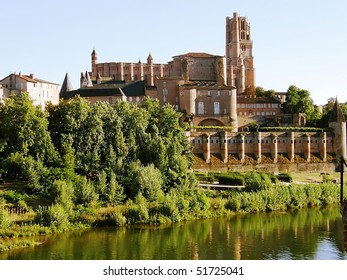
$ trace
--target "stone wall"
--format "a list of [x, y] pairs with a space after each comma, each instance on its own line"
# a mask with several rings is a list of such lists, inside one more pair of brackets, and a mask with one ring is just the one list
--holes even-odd
[[228, 171], [234, 172], [232, 171], [239, 172], [257, 171], [276, 172], [286, 172], [290, 173], [299, 172], [334, 172], [336, 168], [335, 164], [331, 163], [312, 163], [308, 164], [300, 163], [280, 164], [257, 164], [225, 165], [201, 164], [195, 164], [194, 170], [199, 171], [219, 171], [224, 172]]

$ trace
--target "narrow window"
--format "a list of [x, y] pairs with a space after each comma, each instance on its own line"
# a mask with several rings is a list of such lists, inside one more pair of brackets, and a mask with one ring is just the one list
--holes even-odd
[[214, 114], [220, 114], [220, 103], [218, 102], [214, 102]]
[[198, 102], [198, 114], [202, 115], [203, 113], [204, 115], [204, 102]]

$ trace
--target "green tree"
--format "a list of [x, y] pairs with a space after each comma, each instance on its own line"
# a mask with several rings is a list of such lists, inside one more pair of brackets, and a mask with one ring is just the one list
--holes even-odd
[[55, 150], [49, 133], [47, 129], [48, 127], [46, 112], [42, 111], [40, 107], [35, 107], [28, 94], [23, 92], [18, 95], [12, 95], [4, 101], [4, 103], [0, 105], [0, 158], [4, 159], [13, 153], [20, 152], [24, 157], [31, 156], [35, 160], [39, 160], [47, 164], [51, 164], [55, 162], [57, 155]]
[[126, 197], [124, 194], [124, 187], [119, 184], [118, 183], [116, 179], [116, 174], [112, 172], [111, 171], [109, 183], [106, 191], [106, 195], [108, 204], [113, 206], [118, 205], [119, 205], [123, 202]]
[[130, 170], [129, 175], [132, 180], [131, 189], [132, 197], [136, 197], [140, 193], [150, 202], [157, 200], [164, 193], [162, 192], [163, 182], [162, 175], [159, 169], [157, 169], [153, 164], [146, 166], [142, 166], [139, 162], [135, 162], [130, 165]]
[[78, 176], [75, 181], [74, 184], [74, 190], [76, 202], [78, 204], [82, 204], [87, 207], [91, 206], [95, 206], [98, 201], [98, 196], [95, 190], [95, 188], [93, 184], [84, 176]]
[[307, 120], [311, 120], [315, 112], [315, 109], [313, 101], [310, 96], [310, 94], [307, 90], [301, 89], [293, 85], [288, 88], [287, 92], [286, 101], [283, 105], [283, 109], [284, 113], [292, 114], [301, 113], [305, 113], [307, 116]]
[[255, 90], [256, 92], [256, 96], [259, 97], [274, 97], [276, 95], [276, 91], [272, 89], [268, 90], [266, 90], [263, 88], [259, 86], [258, 87], [257, 86]]
[[52, 188], [53, 190], [52, 192], [55, 197], [55, 203], [60, 205], [64, 208], [65, 212], [69, 214], [70, 218], [71, 216], [72, 218], [74, 205], [73, 203], [74, 193], [74, 189], [72, 184], [73, 183], [62, 180], [56, 180], [53, 184]]

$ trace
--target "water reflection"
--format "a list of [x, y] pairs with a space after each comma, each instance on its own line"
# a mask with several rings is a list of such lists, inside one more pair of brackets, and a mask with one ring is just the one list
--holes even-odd
[[106, 228], [56, 235], [40, 246], [33, 248], [17, 250], [0, 254], [0, 259], [97, 259], [101, 260], [116, 259], [143, 259], [147, 260], [158, 259], [177, 259], [181, 260], [200, 259], [216, 260], [221, 259], [241, 259], [248, 260], [271, 259], [346, 259], [344, 248], [343, 226], [339, 209], [335, 207], [322, 209], [307, 209], [285, 213], [267, 213], [240, 215], [232, 217], [190, 222], [161, 227]]

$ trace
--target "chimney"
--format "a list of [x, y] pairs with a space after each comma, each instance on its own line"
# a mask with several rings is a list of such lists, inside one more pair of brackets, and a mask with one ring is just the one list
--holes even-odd
[[35, 79], [35, 77], [33, 73], [32, 73], [29, 75], [31, 79]]

